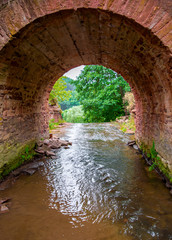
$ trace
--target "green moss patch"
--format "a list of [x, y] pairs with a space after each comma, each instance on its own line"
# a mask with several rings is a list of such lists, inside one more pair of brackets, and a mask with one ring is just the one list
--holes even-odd
[[30, 161], [34, 156], [36, 154], [34, 150], [36, 142], [35, 140], [31, 140], [22, 144], [18, 143], [19, 144], [10, 144], [6, 143], [0, 146], [0, 179], [1, 179], [7, 175], [13, 170], [20, 166], [21, 165], [25, 162]]
[[144, 144], [145, 143], [138, 144], [140, 148], [140, 149], [148, 159], [151, 164], [150, 168], [149, 166], [149, 171], [151, 171], [156, 168], [170, 181], [171, 184], [172, 182], [172, 173], [168, 167], [164, 165], [161, 158], [155, 148], [155, 143], [154, 140], [151, 147]]

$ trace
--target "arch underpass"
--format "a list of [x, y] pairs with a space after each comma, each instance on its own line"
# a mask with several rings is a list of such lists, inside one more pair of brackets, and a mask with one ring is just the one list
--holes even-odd
[[138, 143], [146, 148], [150, 147], [154, 140], [156, 149], [164, 163], [172, 170], [172, 101], [171, 56], [172, 40], [170, 32], [172, 28], [171, 16], [172, 12], [172, 6], [171, 1], [141, 0], [126, 1], [118, 0], [73, 1], [43, 0], [30, 1], [22, 0], [3, 0], [0, 7], [0, 107], [0, 174], [4, 174], [16, 166], [19, 156], [27, 144], [33, 145], [37, 139], [48, 136], [48, 98], [55, 81], [67, 71], [79, 65], [96, 64], [110, 68], [121, 74], [130, 84], [136, 100], [136, 136]]

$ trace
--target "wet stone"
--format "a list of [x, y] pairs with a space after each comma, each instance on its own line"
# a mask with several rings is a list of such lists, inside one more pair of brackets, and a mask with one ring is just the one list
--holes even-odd
[[21, 173], [25, 173], [30, 175], [34, 175], [32, 174], [40, 167], [44, 165], [44, 163], [40, 161], [38, 162], [34, 162], [28, 163], [28, 164], [21, 167], [17, 169], [12, 172], [13, 176], [17, 176], [21, 174]]
[[12, 200], [10, 198], [6, 198], [4, 199], [0, 199], [0, 205], [8, 202]]
[[0, 208], [0, 213], [5, 213], [9, 212], [9, 208], [5, 205], [1, 205]]
[[135, 144], [134, 143], [133, 147], [136, 151], [137, 150], [139, 149], [137, 145]]
[[46, 152], [42, 149], [37, 149], [34, 151], [40, 154], [44, 154]]
[[69, 145], [69, 142], [68, 141], [60, 140], [59, 141], [61, 145], [61, 146], [65, 146]]
[[43, 144], [48, 145], [49, 144], [49, 140], [47, 139], [46, 138], [43, 142]]
[[136, 144], [136, 141], [131, 141], [127, 143], [128, 146], [132, 146]]
[[69, 149], [69, 147], [67, 146], [65, 146], [64, 149]]
[[49, 146], [51, 147], [49, 148], [53, 149], [57, 149], [61, 147], [61, 144], [53, 144]]
[[24, 172], [23, 173], [30, 175], [33, 175], [36, 171], [36, 169], [26, 169], [22, 171]]
[[29, 164], [29, 168], [38, 168], [45, 165], [44, 164], [42, 161], [38, 161], [40, 162], [34, 162]]
[[55, 156], [57, 155], [53, 152], [51, 151], [46, 151], [46, 156], [48, 157]]
[[0, 191], [2, 191], [10, 187], [15, 181], [16, 180], [12, 178], [8, 178], [10, 179], [7, 179], [1, 183], [0, 184]]

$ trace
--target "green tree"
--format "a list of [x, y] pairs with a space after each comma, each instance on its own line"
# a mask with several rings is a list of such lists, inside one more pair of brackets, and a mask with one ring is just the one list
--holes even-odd
[[70, 96], [69, 100], [66, 100], [59, 103], [61, 107], [62, 110], [65, 110], [73, 107], [76, 106], [80, 105], [80, 103], [77, 99], [77, 93], [74, 89], [71, 93], [71, 98]]
[[77, 79], [72, 83], [76, 86], [76, 90], [78, 93], [78, 99], [80, 102], [82, 104], [85, 116], [85, 121], [90, 122], [102, 122], [106, 121], [115, 120], [116, 117], [124, 115], [123, 97], [126, 91], [130, 91], [129, 85], [123, 78], [123, 77], [112, 70], [98, 65], [87, 65], [83, 70]]
[[66, 84], [66, 80], [65, 82], [66, 77], [64, 76], [63, 76], [57, 80], [53, 87], [52, 91], [50, 92], [49, 99], [49, 103], [52, 105], [56, 105], [60, 102], [67, 100], [69, 100], [71, 96], [71, 91], [66, 91], [67, 86]]
[[84, 121], [84, 112], [81, 105], [79, 106], [75, 106], [71, 108], [64, 111], [63, 111], [62, 115], [64, 120], [68, 122], [75, 123], [83, 123]]

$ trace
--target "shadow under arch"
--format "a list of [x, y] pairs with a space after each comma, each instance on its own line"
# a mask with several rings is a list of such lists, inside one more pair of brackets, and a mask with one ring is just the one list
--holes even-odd
[[172, 110], [170, 106], [172, 102], [172, 93], [170, 65], [171, 64], [169, 48], [163, 45], [162, 41], [149, 30], [140, 25], [133, 20], [121, 15], [99, 9], [79, 8], [76, 10], [65, 10], [50, 14], [37, 19], [32, 22], [15, 34], [11, 40], [0, 52], [1, 60], [0, 95], [1, 113], [2, 117], [1, 122], [1, 158], [6, 160], [0, 161], [0, 168], [2, 169], [4, 165], [13, 162], [18, 155], [25, 145], [38, 139], [47, 136], [48, 132], [48, 96], [56, 80], [67, 71], [80, 65], [102, 65], [115, 71], [121, 74], [130, 85], [135, 96], [137, 113], [136, 122], [137, 131], [136, 135], [138, 142], [146, 147], [151, 145], [154, 139], [156, 145], [156, 149], [171, 169], [172, 141], [172, 130], [170, 120], [172, 116]]

